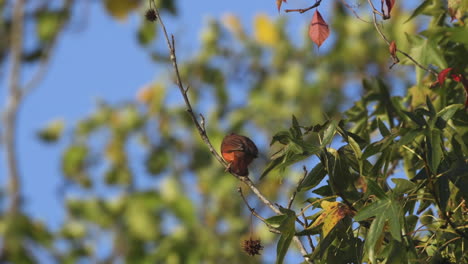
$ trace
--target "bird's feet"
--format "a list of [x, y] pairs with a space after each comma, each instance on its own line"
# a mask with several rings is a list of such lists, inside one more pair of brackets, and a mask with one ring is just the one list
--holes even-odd
[[225, 172], [230, 172], [231, 164], [233, 163], [228, 163], [228, 165], [225, 169]]

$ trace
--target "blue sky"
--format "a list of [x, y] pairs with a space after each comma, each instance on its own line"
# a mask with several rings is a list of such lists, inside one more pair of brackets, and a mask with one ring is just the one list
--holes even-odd
[[[92, 112], [98, 99], [113, 103], [134, 99], [137, 91], [146, 84], [158, 77], [161, 72], [167, 70], [163, 66], [154, 64], [144, 50], [138, 44], [135, 33], [140, 19], [139, 14], [134, 13], [125, 21], [117, 21], [107, 14], [101, 2], [91, 1], [87, 16], [80, 14], [78, 21], [85, 22], [84, 24], [71, 24], [59, 41], [48, 71], [44, 79], [24, 101], [19, 115], [18, 140], [19, 163], [23, 180], [23, 192], [26, 198], [26, 209], [33, 216], [46, 222], [56, 228], [63, 218], [62, 206], [57, 196], [62, 178], [60, 171], [60, 156], [67, 138], [58, 145], [43, 144], [37, 139], [36, 132], [52, 120], [59, 118], [64, 119], [68, 127]], [[256, 1], [228, 1], [204, 0], [200, 1], [182, 0], [177, 2], [180, 14], [174, 18], [166, 16], [167, 28], [176, 35], [178, 43], [179, 59], [184, 60], [193, 54], [199, 46], [199, 34], [207, 18], [219, 18], [228, 12], [238, 15], [247, 28], [251, 25], [253, 16], [259, 12], [266, 13], [273, 17], [278, 17], [275, 2], [270, 0]], [[289, 17], [306, 23], [312, 14], [299, 15], [294, 13]], [[288, 6], [290, 8], [307, 6], [308, 2], [299, 0]], [[160, 49], [167, 49], [162, 41], [155, 44]], [[5, 167], [1, 166], [0, 171], [1, 175], [6, 175]], [[3, 103], [5, 90], [1, 90], [0, 95]], [[3, 184], [6, 177], [1, 177]], [[2, 163], [5, 158], [2, 152]], [[297, 35], [301, 31], [298, 26]]]

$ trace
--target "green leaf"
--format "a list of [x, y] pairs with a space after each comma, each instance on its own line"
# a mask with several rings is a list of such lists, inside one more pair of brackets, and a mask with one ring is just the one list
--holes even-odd
[[108, 13], [114, 17], [119, 20], [125, 20], [129, 14], [131, 12], [136, 9], [139, 5], [139, 1], [129, 0], [104, 0], [104, 4]]
[[266, 222], [275, 227], [279, 227], [288, 217], [287, 215], [276, 215], [266, 219]]
[[281, 131], [277, 133], [273, 136], [273, 137], [270, 143], [270, 147], [272, 145], [276, 142], [278, 142], [284, 145], [287, 145], [291, 140], [291, 135], [289, 131]]
[[394, 178], [390, 179], [396, 184], [395, 188], [392, 191], [398, 194], [402, 194], [407, 193], [411, 190], [415, 189], [417, 186], [416, 184], [411, 181], [405, 179], [399, 178]]
[[[415, 35], [412, 35], [405, 33], [408, 40], [411, 46], [410, 55], [418, 62], [423, 65], [427, 65], [431, 64], [436, 66], [440, 68], [440, 69], [444, 69], [448, 67], [441, 50], [434, 41]], [[416, 66], [416, 79], [418, 84], [422, 84], [422, 78], [426, 72], [422, 69]]]
[[459, 161], [455, 163], [452, 166], [445, 174], [450, 180], [460, 191], [464, 199], [468, 200], [468, 164], [464, 161]]
[[426, 132], [427, 154], [427, 159], [429, 166], [434, 174], [437, 174], [437, 170], [441, 161], [443, 157], [442, 148], [441, 134], [440, 130], [436, 129], [431, 129], [433, 130], [429, 130]]
[[326, 175], [326, 171], [322, 163], [318, 163], [307, 175], [305, 179], [303, 180], [299, 186], [299, 191], [303, 191], [311, 189], [318, 185], [323, 179]]
[[433, 105], [429, 96], [426, 96], [426, 104], [430, 113], [430, 117], [434, 117], [436, 115], [436, 111]]
[[377, 263], [376, 260], [375, 248], [378, 241], [381, 240], [382, 232], [385, 225], [385, 220], [387, 220], [383, 217], [376, 217], [372, 223], [367, 234], [365, 241], [364, 247], [365, 249], [368, 253], [369, 258], [372, 263]]
[[419, 126], [421, 127], [427, 125], [427, 124], [424, 118], [420, 115], [413, 112], [402, 111], [403, 113]]
[[337, 131], [336, 131], [338, 124], [339, 121], [335, 120], [332, 120], [329, 124], [327, 128], [324, 132], [324, 133], [321, 146], [324, 147], [325, 147], [332, 142], [334, 136]]
[[133, 176], [129, 168], [124, 164], [113, 164], [105, 173], [105, 180], [107, 184], [112, 185], [127, 185], [130, 183]]
[[368, 183], [368, 191], [369, 193], [374, 195], [381, 199], [384, 199], [388, 198], [386, 194], [385, 193], [376, 182], [372, 180], [368, 180], [367, 185]]
[[442, 211], [446, 211], [447, 204], [451, 193], [449, 187], [449, 179], [446, 174], [442, 176], [437, 178], [436, 184], [435, 184], [437, 196], [439, 198], [439, 202]]
[[362, 175], [363, 166], [362, 157], [362, 153], [360, 148], [358, 144], [352, 137], [348, 137], [348, 141], [353, 151], [358, 162], [359, 168], [359, 174]]
[[307, 255], [310, 259], [314, 260], [322, 257], [322, 255], [326, 252], [330, 245], [335, 239], [337, 236], [337, 232], [335, 232], [332, 230], [329, 234], [322, 239], [321, 239], [319, 243], [316, 247], [315, 251], [308, 255]]
[[463, 105], [461, 104], [455, 104], [447, 106], [441, 110], [437, 113], [437, 117], [439, 117], [445, 121], [448, 122], [446, 121], [450, 120], [457, 111], [463, 108]]
[[281, 235], [277, 245], [277, 255], [276, 264], [282, 264], [285, 256], [287, 252], [293, 238], [295, 234], [295, 224], [296, 216], [294, 211], [283, 208], [279, 208], [286, 217], [287, 218], [283, 221], [278, 229], [281, 231]]
[[144, 46], [148, 45], [153, 42], [153, 41], [156, 37], [157, 28], [156, 25], [158, 24], [145, 20], [141, 22], [137, 35], [139, 43]]
[[291, 165], [303, 160], [315, 154], [317, 154], [322, 150], [317, 146], [315, 146], [302, 140], [298, 140], [294, 141], [292, 140], [280, 151], [280, 155], [275, 157], [272, 161], [270, 161], [264, 170], [260, 177], [260, 179], [264, 178], [267, 175], [274, 169], [283, 170]]
[[[382, 198], [359, 210], [355, 217], [354, 217], [356, 221], [362, 221], [371, 217], [375, 215], [375, 221], [381, 222], [382, 221], [388, 221], [390, 228], [390, 232], [394, 239], [401, 241], [400, 227], [401, 225], [400, 220], [402, 216], [402, 211], [401, 207], [398, 202], [388, 197]], [[372, 182], [371, 180], [367, 183]]]
[[333, 192], [330, 186], [329, 185], [325, 185], [320, 187], [319, 188], [312, 191], [314, 193], [324, 197], [332, 196], [333, 194]]
[[168, 166], [170, 161], [170, 157], [165, 148], [153, 148], [147, 157], [146, 161], [145, 162], [146, 171], [152, 175], [156, 175], [160, 173]]
[[390, 132], [383, 122], [382, 122], [380, 118], [377, 118], [377, 122], [379, 130], [382, 136], [385, 137], [390, 135]]
[[60, 25], [66, 17], [66, 14], [60, 11], [57, 12], [46, 11], [38, 13], [37, 18], [36, 31], [40, 40], [44, 42], [49, 42], [53, 40], [57, 34], [60, 28]]
[[86, 173], [88, 162], [88, 147], [80, 144], [75, 144], [77, 145], [72, 145], [67, 148], [64, 153], [62, 157], [62, 170], [66, 177], [77, 181], [86, 187], [89, 187], [90, 185], [89, 179]]
[[55, 142], [60, 139], [61, 136], [65, 125], [63, 120], [55, 120], [51, 122], [46, 126], [46, 127], [38, 132], [38, 135], [41, 140], [47, 143], [50, 143]]
[[299, 124], [296, 117], [293, 114], [292, 116], [292, 126], [291, 131], [294, 138], [301, 138], [302, 136], [302, 132]]
[[404, 23], [406, 23], [411, 20], [415, 17], [421, 14], [431, 5], [433, 0], [426, 0], [418, 6], [413, 12], [411, 15]]

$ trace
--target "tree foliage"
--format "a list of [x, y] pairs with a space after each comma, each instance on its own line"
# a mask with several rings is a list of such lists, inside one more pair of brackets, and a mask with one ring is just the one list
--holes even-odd
[[[230, 176], [216, 160], [200, 136], [182, 101], [172, 79], [171, 56], [166, 51], [160, 25], [144, 19], [148, 5], [138, 6], [135, 1], [107, 1], [102, 2], [113, 18], [122, 19], [139, 8], [142, 19], [137, 38], [155, 62], [167, 66], [167, 72], [138, 92], [135, 100], [120, 104], [99, 103], [94, 111], [71, 127], [64, 128], [60, 121], [55, 121], [38, 134], [45, 142], [66, 141], [67, 146], [63, 151], [61, 169], [67, 186], [64, 191], [66, 216], [59, 230], [52, 230], [19, 210], [2, 210], [0, 229], [3, 239], [1, 255], [3, 261], [14, 263], [38, 263], [35, 251], [47, 251], [57, 263], [91, 262], [109, 263], [260, 263], [302, 261], [316, 263], [466, 263], [468, 174], [467, 70], [468, 40], [465, 2], [426, 0], [410, 11], [401, 7], [403, 1], [370, 1], [354, 6], [342, 1], [333, 1], [330, 12], [317, 12], [324, 5], [319, 0], [310, 8], [285, 10], [313, 16], [299, 37], [292, 34], [287, 14], [274, 18], [259, 13], [250, 26], [233, 14], [207, 22], [201, 37], [201, 46], [195, 56], [178, 61], [183, 85], [194, 110], [203, 113], [202, 124], [213, 145], [218, 149], [225, 134], [233, 131], [250, 136], [259, 146], [260, 157], [251, 167], [250, 177], [262, 194], [277, 205], [276, 213], [236, 177]], [[35, 9], [33, 17], [23, 18], [37, 25], [37, 49], [23, 51], [22, 63], [40, 63], [49, 44], [61, 34], [62, 26], [70, 18], [72, 1], [62, 9], [46, 5]], [[276, 256], [252, 257], [242, 252], [241, 242], [258, 240], [265, 246], [264, 252], [276, 251]], [[156, 1], [157, 8], [177, 14], [173, 1]], [[297, 237], [308, 252], [298, 260], [294, 241]], [[8, 15], [2, 21], [2, 31], [9, 33], [11, 22]], [[12, 47], [0, 46], [1, 63]], [[294, 3], [277, 0], [276, 6], [279, 10]], [[69, 139], [61, 139], [61, 133], [70, 133]], [[0, 2], [2, 12], [6, 3]]]

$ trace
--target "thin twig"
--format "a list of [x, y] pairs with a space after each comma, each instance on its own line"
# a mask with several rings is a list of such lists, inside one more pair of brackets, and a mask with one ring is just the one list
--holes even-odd
[[[306, 217], [302, 208], [301, 209], [301, 214], [304, 220], [304, 229], [306, 229], [309, 225], [308, 221]], [[307, 235], [307, 238], [309, 242], [310, 248], [311, 246], [312, 251], [315, 251], [315, 247], [312, 240], [311, 235]]]
[[289, 201], [288, 206], [287, 208], [289, 209], [291, 208], [296, 196], [300, 186], [304, 180], [307, 175], [308, 172], [306, 167], [304, 165], [303, 168], [304, 173], [300, 180], [299, 180], [297, 185]]
[[373, 11], [373, 14], [377, 14], [383, 17], [384, 15], [376, 9], [372, 1], [373, 0], [368, 0], [369, 3]]
[[252, 208], [249, 204], [247, 200], [242, 191], [241, 187], [239, 187], [238, 190], [239, 193], [244, 202], [252, 214], [265, 224], [269, 229], [269, 231], [273, 232], [274, 233], [280, 234], [281, 232], [266, 221], [266, 219], [264, 218], [255, 211], [255, 208]]
[[182, 95], [184, 99], [187, 109], [187, 111], [190, 115], [194, 124], [196, 127], [202, 139], [208, 147], [210, 151], [219, 162], [226, 168], [228, 165], [217, 152], [212, 145], [205, 131], [199, 122], [194, 112], [188, 97], [187, 92], [188, 88], [184, 88], [181, 78], [177, 62], [174, 36], [171, 35], [170, 39], [163, 21], [160, 16], [159, 11], [154, 3], [153, 4], [154, 8], [157, 18], [158, 19], [164, 34], [170, 54], [170, 56], [176, 77], [176, 83], [179, 88]]
[[[378, 14], [382, 16], [382, 17], [386, 17], [384, 15], [377, 10], [374, 6], [372, 2], [372, 0], [368, 0], [369, 3], [373, 11], [373, 22], [374, 26], [381, 37], [386, 43], [388, 45], [390, 45], [390, 42], [381, 29], [377, 22], [377, 19], [376, 14]], [[407, 53], [397, 48], [396, 51], [402, 54], [410, 60], [417, 66], [427, 72], [437, 77], [437, 73], [433, 70], [422, 65], [413, 58]]]
[[354, 7], [349, 4], [344, 0], [340, 0], [345, 7], [349, 9], [353, 13], [356, 18], [366, 23], [372, 23], [369, 21], [367, 21], [361, 18], [358, 14], [355, 9], [355, 7]]
[[321, 3], [322, 0], [317, 0], [315, 4], [309, 7], [301, 9], [286, 9], [285, 11], [286, 13], [293, 12], [297, 12], [301, 13], [301, 14], [306, 12], [314, 8], [318, 7]]
[[[181, 79], [177, 62], [174, 37], [172, 34], [170, 39], [166, 29], [166, 28], [154, 1], [155, 0], [150, 0], [150, 9], [152, 2], [152, 7], [160, 24], [170, 52], [170, 57], [176, 77], [176, 83], [184, 99], [188, 112], [202, 139], [208, 147], [213, 156], [227, 169], [228, 164], [229, 163], [225, 162], [212, 145], [203, 127], [199, 122], [192, 108], [191, 104], [187, 95], [187, 89], [184, 88], [183, 83]], [[261, 201], [277, 214], [281, 214], [280, 210], [275, 207], [258, 189], [248, 177], [244, 177], [233, 174], [235, 176], [241, 181], [245, 183], [254, 193]], [[310, 262], [310, 258], [305, 257], [308, 253], [299, 238], [296, 235], [293, 240], [294, 240], [304, 258], [305, 261]]]

